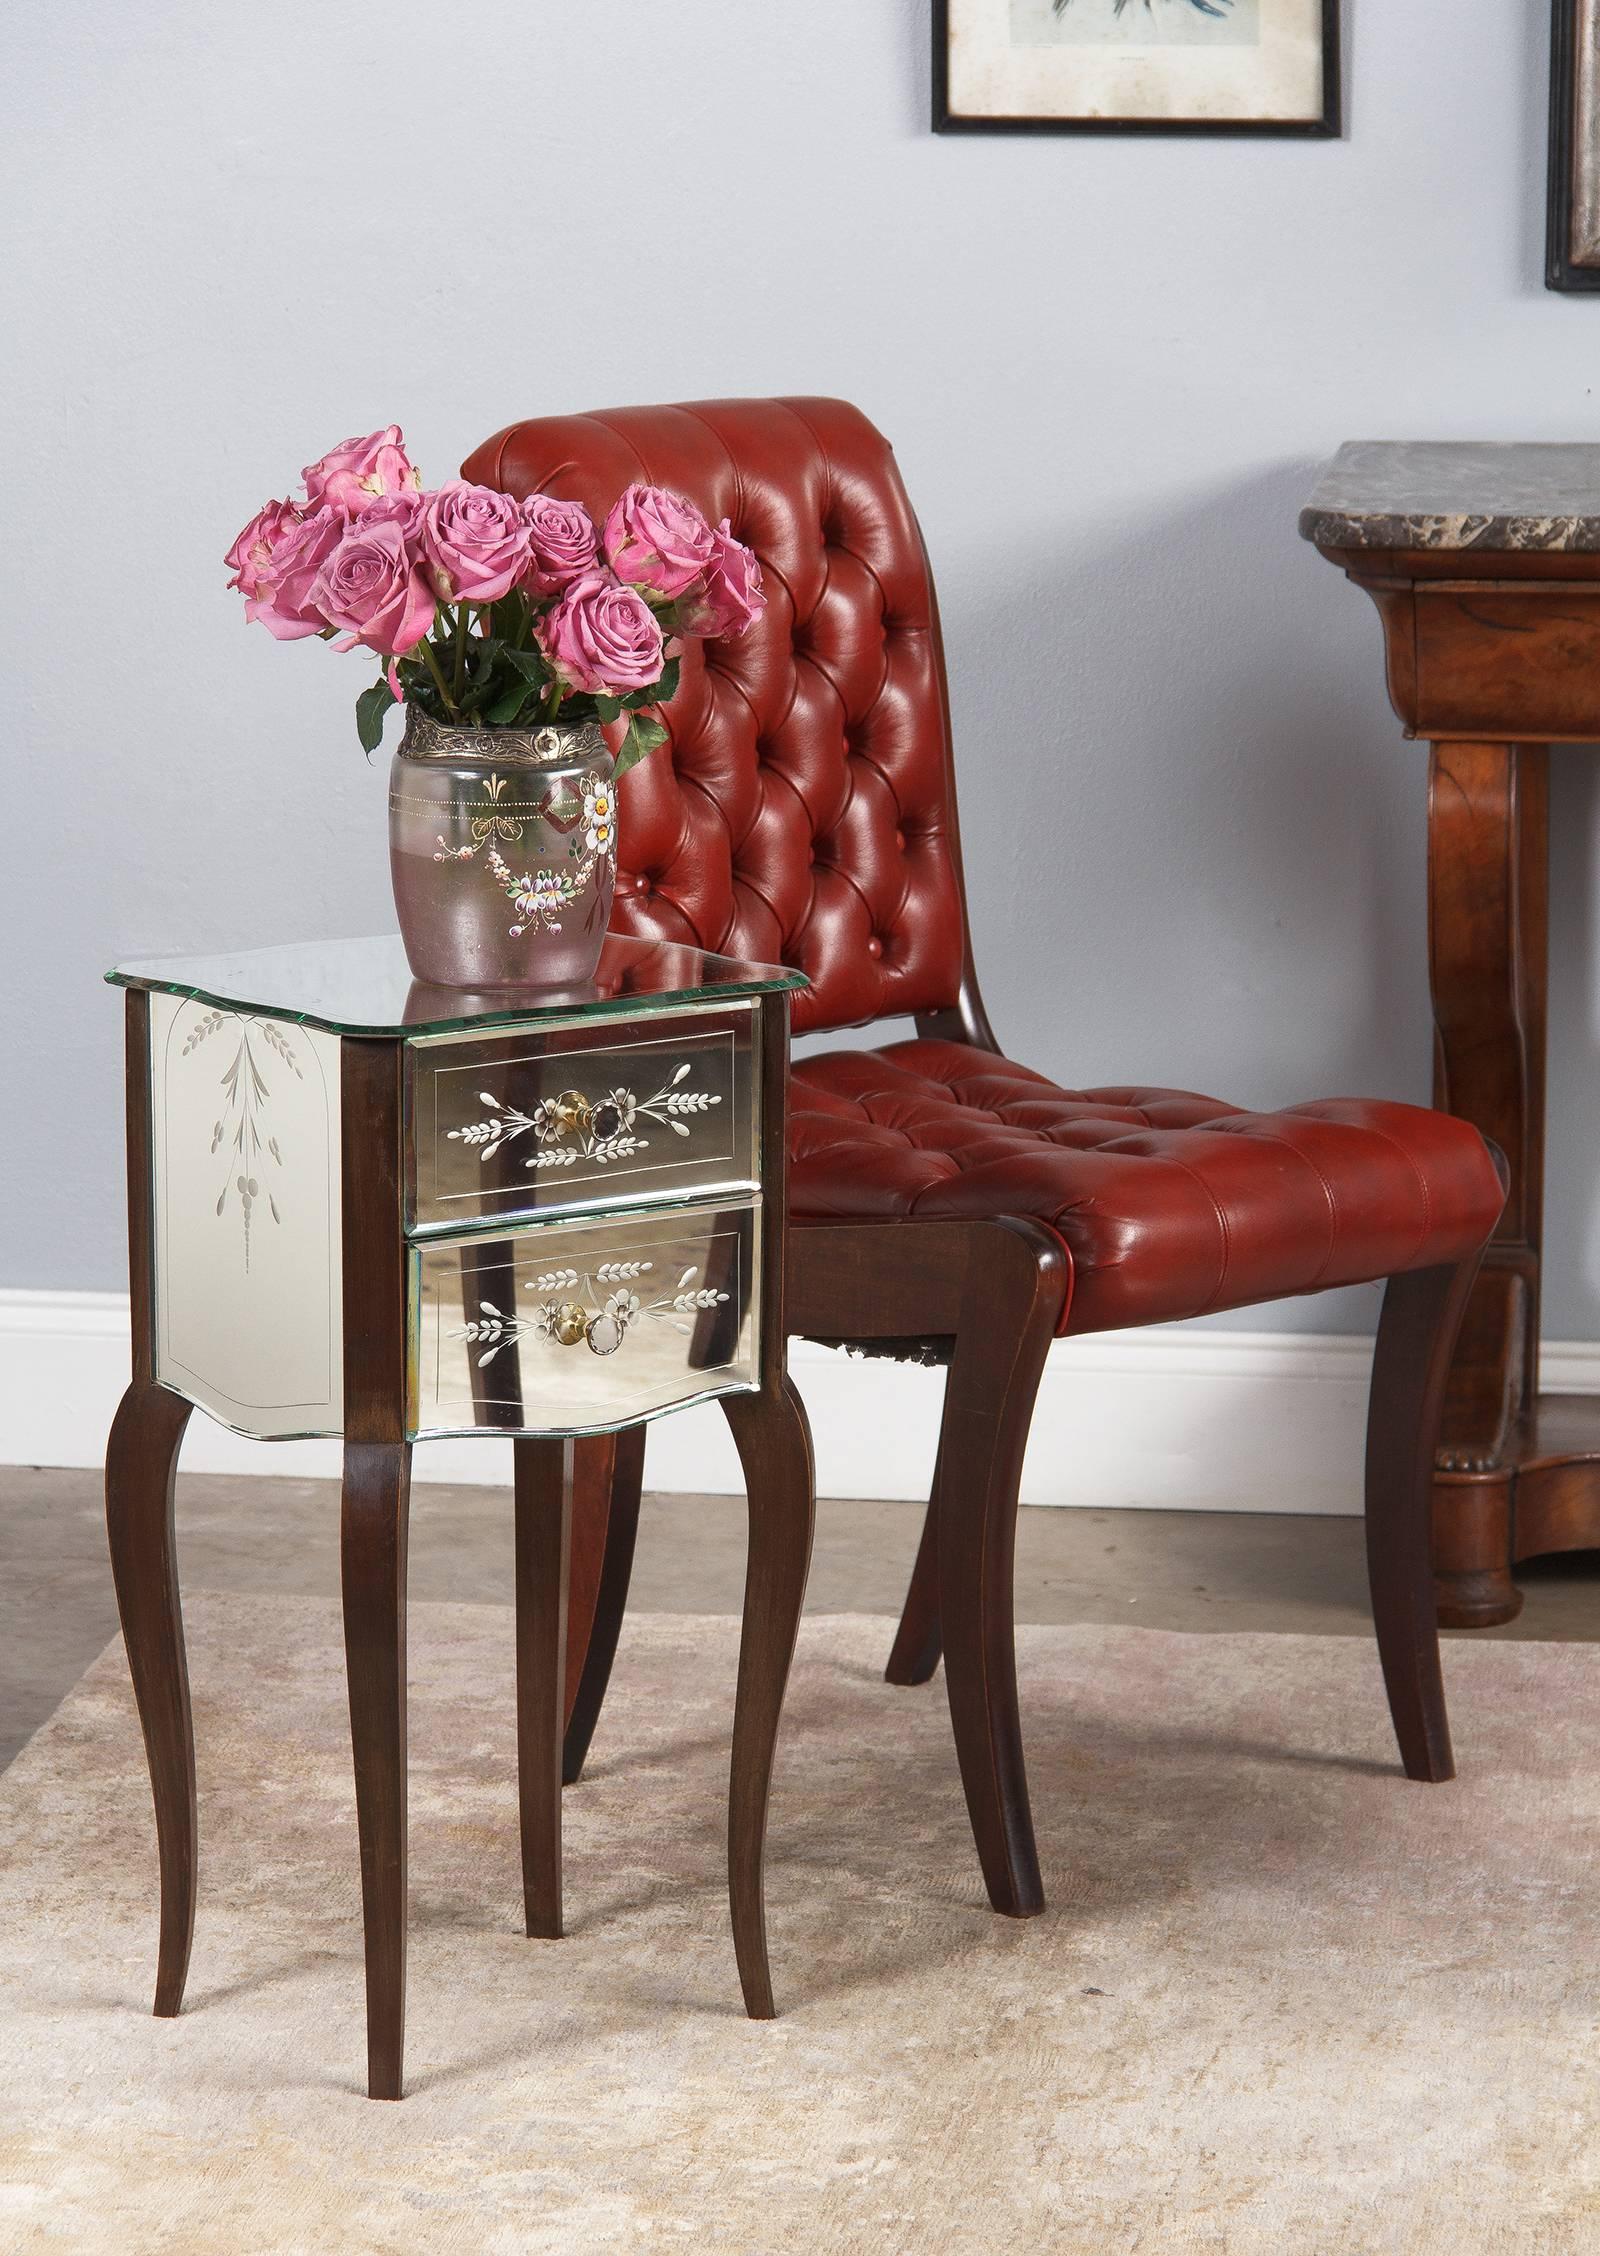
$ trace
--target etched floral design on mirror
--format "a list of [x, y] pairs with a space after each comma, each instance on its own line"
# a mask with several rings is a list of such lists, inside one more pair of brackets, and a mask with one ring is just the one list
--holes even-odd
[[[220, 1079], [223, 1107], [211, 1130], [210, 1153], [225, 1152], [225, 1172], [215, 1206], [216, 1216], [223, 1217], [231, 1202], [237, 1200], [242, 1219], [245, 1269], [250, 1269], [252, 1220], [263, 1197], [273, 1224], [282, 1224], [282, 1213], [273, 1181], [280, 1182], [285, 1159], [277, 1135], [271, 1131], [269, 1113], [272, 1092], [251, 1035], [300, 1079], [305, 1078], [295, 1051], [281, 1027], [271, 1021], [210, 1010], [197, 1021], [182, 1044], [180, 1055], [186, 1058], [226, 1026], [237, 1043]], [[270, 1159], [277, 1175], [268, 1178], [266, 1164]]]
[[481, 1163], [497, 1157], [509, 1145], [530, 1132], [540, 1148], [521, 1162], [532, 1171], [571, 1165], [580, 1158], [603, 1164], [648, 1149], [650, 1138], [634, 1133], [640, 1121], [663, 1126], [684, 1140], [692, 1133], [685, 1116], [703, 1114], [723, 1102], [721, 1094], [682, 1088], [693, 1070], [693, 1060], [682, 1062], [654, 1095], [641, 1098], [629, 1087], [616, 1086], [594, 1101], [573, 1088], [539, 1101], [530, 1111], [501, 1101], [491, 1091], [479, 1090], [479, 1101], [493, 1116], [447, 1132], [447, 1140], [478, 1148]]
[[[505, 1314], [494, 1303], [479, 1297], [477, 1317], [451, 1329], [449, 1335], [483, 1351], [474, 1358], [480, 1370], [489, 1367], [504, 1348], [524, 1340], [548, 1340], [570, 1348], [584, 1343], [595, 1355], [606, 1356], [619, 1350], [632, 1326], [643, 1319], [664, 1322], [687, 1336], [693, 1329], [692, 1318], [704, 1310], [727, 1304], [729, 1292], [697, 1282], [703, 1272], [697, 1263], [683, 1269], [672, 1291], [654, 1299], [644, 1299], [632, 1286], [653, 1271], [655, 1264], [647, 1259], [601, 1264], [585, 1274], [571, 1267], [547, 1272], [532, 1280], [533, 1290], [548, 1295], [526, 1318]], [[601, 1298], [600, 1287], [614, 1287], [597, 1308], [587, 1304]], [[581, 1290], [584, 1299], [560, 1297]]]

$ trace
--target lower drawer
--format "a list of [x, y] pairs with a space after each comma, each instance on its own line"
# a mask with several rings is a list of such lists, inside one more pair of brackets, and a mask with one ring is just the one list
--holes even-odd
[[413, 1437], [486, 1431], [575, 1434], [608, 1430], [709, 1395], [749, 1390], [757, 1384], [756, 1343], [759, 1337], [759, 1200], [626, 1217], [584, 1218], [413, 1245], [411, 1295], [416, 1350], [408, 1426]]

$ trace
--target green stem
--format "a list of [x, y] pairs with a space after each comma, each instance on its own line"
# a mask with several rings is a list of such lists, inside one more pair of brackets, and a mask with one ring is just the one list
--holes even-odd
[[453, 691], [458, 704], [462, 696], [464, 676], [466, 641], [469, 619], [468, 606], [463, 603], [456, 607], [456, 633], [453, 668]]
[[460, 721], [460, 712], [446, 683], [431, 640], [425, 639], [418, 645], [433, 676], [447, 713], [452, 720]]
[[543, 718], [547, 724], [555, 721], [565, 694], [564, 684], [558, 679], [553, 679]]

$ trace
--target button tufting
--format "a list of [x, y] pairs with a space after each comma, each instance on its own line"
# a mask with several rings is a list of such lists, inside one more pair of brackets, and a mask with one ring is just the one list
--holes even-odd
[[869, 938], [867, 945], [867, 951], [870, 956], [876, 959], [881, 958], [884, 952], [884, 944], [881, 938], [875, 934]]
[[897, 828], [895, 834], [895, 843], [897, 850], [903, 853], [907, 850], [907, 842], [906, 835], [903, 829]]
[[[639, 467], [763, 550], [768, 609], [758, 634], [706, 652], [708, 672], [690, 666], [668, 746], [653, 757], [622, 824], [619, 922], [637, 929], [667, 922], [676, 936], [714, 949], [748, 915], [761, 918], [762, 953], [789, 955], [807, 930], [812, 984], [795, 1001], [796, 1028], [857, 1024], [892, 987], [894, 1007], [916, 1012], [948, 1007], [961, 983], [962, 932], [959, 888], [946, 835], [947, 733], [937, 669], [928, 650], [907, 663], [896, 642], [925, 636], [930, 599], [926, 562], [891, 454], [855, 409], [815, 400], [800, 410], [781, 402], [626, 410], [606, 419], [557, 418], [521, 425], [495, 454], [486, 482], [608, 506]], [[883, 921], [871, 956], [843, 936], [862, 918]], [[905, 847], [888, 845], [903, 806], [915, 809]]]

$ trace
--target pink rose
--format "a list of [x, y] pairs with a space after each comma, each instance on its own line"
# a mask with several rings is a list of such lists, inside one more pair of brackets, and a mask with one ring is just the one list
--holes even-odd
[[765, 604], [760, 566], [752, 550], [732, 537], [730, 521], [725, 518], [713, 536], [714, 553], [701, 590], [683, 599], [676, 614], [681, 632], [712, 639], [742, 636], [764, 612]]
[[224, 560], [234, 574], [228, 586], [242, 591], [249, 601], [258, 595], [264, 582], [270, 586], [272, 578], [271, 566], [275, 552], [280, 549], [301, 521], [299, 511], [289, 501], [270, 501], [244, 528], [230, 548]]
[[638, 592], [597, 571], [573, 583], [548, 614], [536, 622], [534, 635], [556, 674], [568, 688], [578, 692], [620, 696], [650, 687], [660, 678], [665, 662], [662, 632], [649, 606]]
[[545, 597], [561, 594], [575, 579], [594, 573], [599, 564], [597, 531], [586, 509], [577, 502], [560, 500], [542, 493], [530, 496], [522, 505], [531, 540], [531, 561], [523, 583], [534, 596]]
[[[256, 582], [253, 594], [247, 587], [246, 619], [263, 624], [277, 640], [299, 639], [320, 633], [328, 623], [316, 606], [314, 591], [324, 565], [344, 534], [348, 522], [336, 510], [324, 509], [281, 528], [272, 545], [269, 563], [251, 571]], [[240, 536], [241, 543], [247, 539], [253, 527]]]
[[520, 505], [507, 494], [455, 479], [424, 497], [419, 525], [420, 541], [440, 598], [445, 602], [491, 603], [505, 596], [522, 576], [530, 558], [530, 531]]
[[312, 596], [328, 623], [347, 631], [341, 650], [359, 643], [383, 655], [405, 655], [427, 635], [435, 617], [436, 599], [422, 566], [414, 538], [416, 503], [388, 496], [382, 506], [349, 523], [326, 561]]
[[692, 504], [668, 491], [635, 483], [624, 492], [607, 517], [603, 543], [606, 560], [620, 579], [668, 598], [680, 596], [699, 581], [712, 561], [714, 536], [704, 517]]
[[326, 504], [350, 518], [363, 513], [379, 498], [421, 490], [420, 474], [408, 460], [400, 427], [392, 425], [365, 437], [348, 439], [303, 471], [307, 495], [313, 508]]

